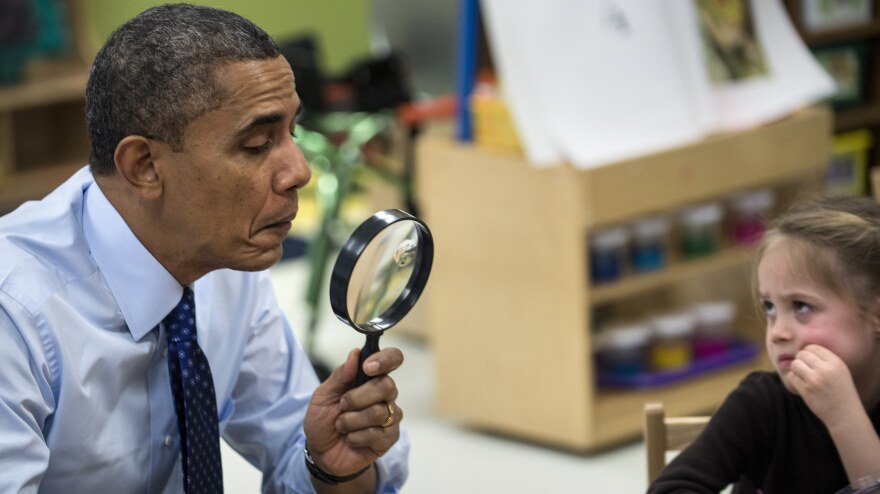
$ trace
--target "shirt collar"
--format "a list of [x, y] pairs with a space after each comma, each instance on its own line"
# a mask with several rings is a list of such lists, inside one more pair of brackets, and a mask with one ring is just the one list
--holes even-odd
[[177, 304], [182, 296], [183, 288], [176, 280], [140, 242], [117, 211], [107, 199], [96, 182], [85, 191], [83, 218], [83, 231], [92, 255], [121, 311], [134, 340], [138, 341], [155, 327]]

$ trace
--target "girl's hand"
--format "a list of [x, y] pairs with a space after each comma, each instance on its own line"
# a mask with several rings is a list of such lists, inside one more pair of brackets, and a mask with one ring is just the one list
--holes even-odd
[[810, 344], [798, 352], [790, 367], [791, 372], [790, 381], [807, 405], [825, 424], [830, 429], [846, 420], [847, 414], [864, 410], [847, 365], [834, 353], [820, 345]]
[[868, 475], [877, 472], [880, 467], [880, 441], [860, 399], [848, 367], [837, 355], [822, 346], [811, 344], [797, 353], [790, 367], [789, 381], [811, 410], [823, 422], [831, 436], [851, 484]]

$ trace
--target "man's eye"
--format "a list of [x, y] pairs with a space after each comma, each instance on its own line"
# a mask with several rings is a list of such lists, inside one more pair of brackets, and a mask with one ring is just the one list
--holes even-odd
[[257, 155], [262, 153], [268, 150], [272, 143], [271, 140], [259, 146], [246, 146], [243, 148], [246, 152], [250, 154]]

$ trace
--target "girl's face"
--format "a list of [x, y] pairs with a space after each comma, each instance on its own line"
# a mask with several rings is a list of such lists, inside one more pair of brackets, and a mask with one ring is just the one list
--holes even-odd
[[790, 382], [790, 365], [797, 352], [809, 344], [820, 345], [831, 351], [847, 364], [857, 389], [862, 393], [874, 388], [880, 360], [880, 331], [875, 323], [862, 315], [856, 303], [812, 281], [788, 254], [786, 245], [789, 241], [784, 239], [767, 247], [759, 264], [757, 273], [760, 302], [767, 321], [766, 344], [770, 359], [789, 391], [796, 392]]

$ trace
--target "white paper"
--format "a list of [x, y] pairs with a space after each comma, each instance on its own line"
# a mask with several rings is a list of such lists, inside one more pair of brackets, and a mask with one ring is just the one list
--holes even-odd
[[484, 20], [501, 86], [528, 159], [540, 165], [567, 161], [579, 167], [594, 167], [697, 141], [713, 131], [739, 129], [767, 122], [831, 94], [834, 83], [812, 57], [795, 32], [778, 0], [752, 0], [755, 30], [765, 49], [765, 57], [769, 70], [767, 75], [713, 85], [709, 77], [698, 13], [693, 0], [482, 0]]
[[549, 73], [556, 67], [565, 67], [565, 76], [556, 78], [543, 103], [554, 113], [549, 123], [554, 135], [559, 135], [565, 157], [577, 167], [592, 167], [698, 140], [704, 135], [709, 112], [699, 105], [709, 102], [707, 85], [695, 86], [688, 54], [682, 50], [675, 14], [690, 0], [676, 0], [661, 2], [655, 0], [597, 1], [563, 0], [553, 4], [565, 4], [565, 9], [544, 9], [557, 15], [546, 26], [556, 26], [546, 34], [555, 57], [543, 57], [538, 73]]
[[507, 103], [515, 127], [528, 160], [536, 166], [556, 165], [564, 161], [558, 142], [554, 142], [546, 123], [551, 118], [545, 114], [536, 95], [545, 90], [547, 86], [542, 87], [539, 80], [530, 76], [530, 65], [535, 45], [532, 36], [522, 36], [517, 29], [521, 20], [518, 16], [518, 10], [505, 0], [482, 0], [481, 5], [486, 33], [492, 51], [495, 68], [500, 80], [500, 92]]

